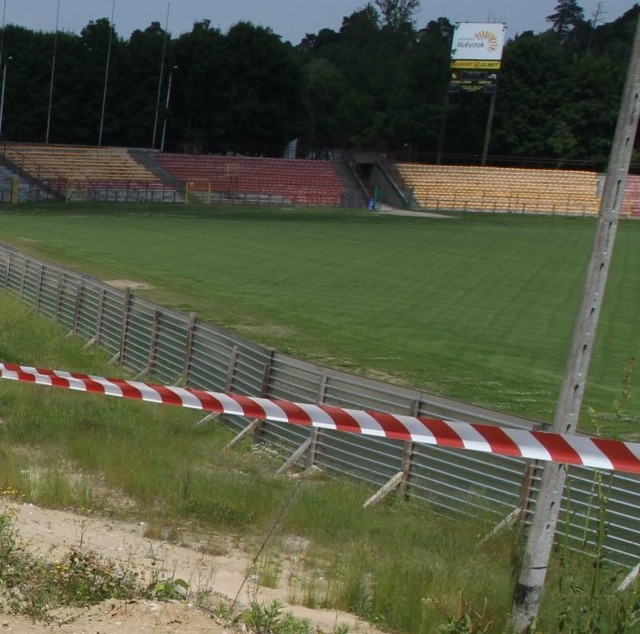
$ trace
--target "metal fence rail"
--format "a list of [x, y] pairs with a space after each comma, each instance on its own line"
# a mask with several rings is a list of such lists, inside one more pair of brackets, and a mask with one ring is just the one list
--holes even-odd
[[[8, 247], [0, 246], [0, 288], [17, 294], [37, 312], [60, 322], [68, 331], [104, 348], [115, 361], [138, 375], [168, 384], [178, 383], [197, 388], [353, 408], [526, 428], [543, 427], [535, 422], [415, 390], [359, 377], [284, 355], [198, 320], [196, 315], [171, 310], [84, 275], [34, 259]], [[481, 513], [497, 523], [521, 509], [527, 518], [537, 493], [538, 481], [536, 466], [517, 458], [455, 450], [302, 427], [283, 423], [264, 422], [254, 427], [254, 439], [274, 446], [288, 459], [283, 468], [315, 465], [329, 472], [344, 475], [377, 488], [394, 481], [405, 495], [428, 502], [432, 508], [475, 516]], [[608, 558], [616, 564], [633, 565], [640, 559], [640, 518], [635, 510], [640, 507], [640, 478], [618, 474], [602, 476], [606, 484], [605, 494], [597, 496], [592, 470], [572, 468], [560, 528], [570, 546], [579, 550], [585, 541], [596, 542], [598, 506], [606, 504]], [[240, 433], [254, 422], [236, 417], [225, 417], [225, 423]]]

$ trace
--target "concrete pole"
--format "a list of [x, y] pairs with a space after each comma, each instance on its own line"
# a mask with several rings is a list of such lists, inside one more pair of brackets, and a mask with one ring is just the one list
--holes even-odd
[[484, 141], [481, 160], [481, 165], [484, 166], [486, 165], [487, 158], [490, 142], [494, 116], [495, 112], [495, 108], [497, 93], [497, 85], [496, 90], [491, 96], [490, 105], [487, 121]]
[[[632, 154], [640, 109], [640, 21], [637, 26], [626, 82], [602, 197], [595, 237], [579, 310], [574, 328], [573, 338], [551, 432], [571, 434], [576, 432], [596, 330], [614, 244], [627, 175]], [[522, 567], [515, 592], [510, 628], [520, 634], [528, 631], [536, 619], [539, 609], [561, 504], [567, 469], [566, 465], [546, 463], [523, 558]]]

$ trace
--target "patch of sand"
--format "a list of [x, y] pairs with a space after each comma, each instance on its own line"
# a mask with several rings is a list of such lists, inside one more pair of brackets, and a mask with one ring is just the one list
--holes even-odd
[[152, 286], [146, 283], [133, 281], [128, 279], [115, 279], [113, 280], [104, 280], [104, 283], [108, 284], [112, 286], [120, 289], [124, 289], [128, 288], [134, 290], [148, 290], [153, 288]]
[[[190, 597], [204, 592], [232, 601], [237, 597], [237, 608], [247, 607], [251, 601], [267, 602], [276, 599], [285, 604], [285, 610], [310, 621], [318, 632], [331, 633], [337, 625], [348, 624], [353, 634], [382, 634], [379, 630], [347, 613], [328, 610], [315, 610], [287, 604], [288, 588], [284, 586], [274, 589], [259, 587], [244, 578], [251, 562], [245, 552], [233, 548], [223, 555], [207, 555], [190, 548], [144, 538], [144, 524], [127, 523], [79, 515], [69, 512], [43, 509], [31, 504], [11, 505], [15, 526], [21, 538], [28, 541], [32, 551], [55, 561], [71, 546], [81, 546], [97, 553], [103, 558], [119, 562], [141, 572], [151, 579], [166, 578], [183, 579], [189, 583]], [[85, 608], [65, 608], [53, 612], [53, 622], [49, 624], [35, 623], [24, 617], [0, 614], [0, 631], [16, 634], [47, 634], [55, 632], [74, 634], [117, 634], [139, 632], [150, 634], [194, 634], [206, 631], [211, 634], [240, 631], [240, 625], [232, 626], [218, 622], [210, 611], [203, 610], [188, 602], [157, 602], [149, 600], [124, 601], [108, 600], [96, 606]]]

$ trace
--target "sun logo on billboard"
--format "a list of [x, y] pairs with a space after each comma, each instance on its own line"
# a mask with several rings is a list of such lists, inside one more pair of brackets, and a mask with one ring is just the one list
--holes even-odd
[[475, 34], [475, 38], [486, 43], [486, 46], [489, 52], [493, 52], [497, 50], [498, 46], [498, 38], [492, 31], [484, 30]]

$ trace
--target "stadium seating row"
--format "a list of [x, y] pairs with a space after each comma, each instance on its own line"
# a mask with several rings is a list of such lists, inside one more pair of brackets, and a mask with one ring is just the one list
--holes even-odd
[[107, 148], [49, 145], [45, 146], [8, 144], [4, 148], [4, 157], [17, 166], [40, 181], [58, 181], [74, 186], [104, 186], [108, 183], [111, 187], [134, 183], [140, 186], [150, 186], [163, 187], [162, 182], [157, 176], [133, 159], [125, 148]]
[[599, 208], [598, 179], [596, 172], [562, 170], [435, 165], [409, 163], [396, 165], [407, 187], [413, 191], [414, 199], [419, 206], [426, 209], [437, 209], [555, 213], [588, 215], [597, 213]]
[[184, 182], [187, 189], [194, 190], [224, 192], [230, 197], [236, 193], [282, 197], [283, 202], [296, 202], [300, 204], [309, 204], [340, 205], [343, 189], [331, 162], [293, 159], [277, 159], [258, 157], [191, 156], [182, 154], [159, 154], [156, 159], [164, 169], [175, 177]]
[[640, 217], [640, 176], [637, 175], [629, 174], [627, 178], [623, 202], [622, 211], [623, 214], [631, 217]]

